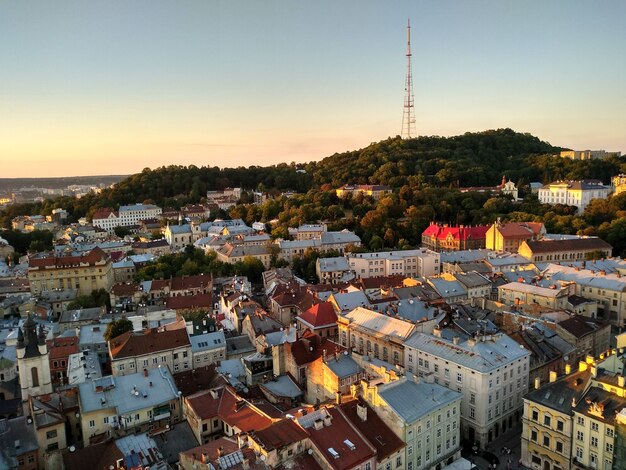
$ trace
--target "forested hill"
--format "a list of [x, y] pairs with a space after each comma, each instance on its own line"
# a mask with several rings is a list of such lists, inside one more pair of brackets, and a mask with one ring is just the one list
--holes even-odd
[[210, 190], [232, 187], [280, 192], [287, 190], [305, 193], [313, 189], [329, 190], [347, 183], [387, 184], [399, 191], [403, 188], [450, 188], [472, 186], [492, 186], [500, 183], [503, 175], [522, 186], [532, 181], [547, 182], [558, 179], [574, 179], [597, 178], [608, 184], [611, 176], [623, 171], [626, 158], [584, 161], [576, 161], [554, 157], [561, 150], [527, 133], [517, 133], [510, 129], [501, 129], [450, 137], [421, 137], [409, 140], [390, 138], [358, 150], [335, 154], [319, 161], [305, 164], [281, 164], [265, 167], [256, 166], [221, 169], [217, 167], [171, 166], [144, 170], [125, 179], [98, 195], [91, 195], [78, 199], [68, 198], [36, 204], [31, 207], [10, 206], [4, 213], [0, 213], [0, 222], [5, 226], [15, 214], [34, 213], [48, 214], [55, 207], [65, 207], [74, 219], [91, 214], [99, 207], [116, 208], [120, 205], [138, 202], [152, 202], [164, 207], [196, 203]]

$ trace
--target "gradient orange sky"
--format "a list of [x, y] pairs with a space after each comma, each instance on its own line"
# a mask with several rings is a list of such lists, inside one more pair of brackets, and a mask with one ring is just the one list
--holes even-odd
[[121, 1], [75, 0], [0, 2], [0, 92], [0, 177], [33, 177], [131, 173], [168, 164], [241, 166], [317, 160], [337, 152], [356, 149], [401, 132], [406, 18], [411, 17], [413, 28], [414, 77], [417, 129], [420, 135], [450, 135], [503, 127], [531, 133], [558, 146], [626, 151], [626, 30], [621, 23], [626, 16], [626, 2], [615, 0], [593, 3], [581, 0], [565, 1], [399, 1], [392, 6], [373, 0], [320, 1], [270, 0], [266, 2], [199, 0], [180, 2], [156, 0]]

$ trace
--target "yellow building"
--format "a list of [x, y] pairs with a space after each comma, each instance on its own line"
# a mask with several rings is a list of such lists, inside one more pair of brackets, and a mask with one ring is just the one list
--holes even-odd
[[29, 259], [28, 275], [31, 293], [37, 295], [44, 291], [60, 289], [77, 289], [79, 295], [89, 295], [92, 291], [101, 289], [110, 290], [114, 282], [114, 277], [110, 257], [101, 249], [97, 247], [84, 254], [63, 256], [49, 255], [35, 255]]
[[392, 191], [391, 187], [384, 185], [345, 185], [335, 190], [337, 197], [341, 198], [350, 194], [354, 197], [357, 194], [361, 194], [372, 197], [373, 199], [377, 200], [387, 194], [390, 194]]
[[613, 186], [614, 195], [617, 195], [621, 193], [626, 192], [626, 175], [624, 174], [620, 174], [611, 178], [612, 188]]
[[524, 399], [524, 409], [521, 456], [523, 464], [527, 467], [535, 469], [565, 470], [571, 468], [570, 461], [572, 453], [573, 421], [573, 414], [572, 405], [578, 403], [591, 384], [591, 373], [585, 366], [580, 371], [565, 376], [557, 380], [556, 372], [550, 372], [550, 383], [528, 393]]
[[503, 251], [512, 253], [516, 253], [524, 241], [539, 238], [546, 233], [544, 224], [536, 222], [521, 222], [501, 223], [499, 220], [487, 230], [485, 246], [487, 250]]

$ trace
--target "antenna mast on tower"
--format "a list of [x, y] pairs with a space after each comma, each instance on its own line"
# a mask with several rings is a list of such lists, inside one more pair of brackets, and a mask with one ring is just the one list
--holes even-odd
[[408, 21], [407, 30], [408, 36], [406, 58], [407, 56], [407, 70], [405, 82], [405, 91], [401, 137], [407, 139], [416, 137], [414, 106], [413, 81], [412, 76], [411, 55], [411, 44], [410, 40], [411, 36], [410, 18]]

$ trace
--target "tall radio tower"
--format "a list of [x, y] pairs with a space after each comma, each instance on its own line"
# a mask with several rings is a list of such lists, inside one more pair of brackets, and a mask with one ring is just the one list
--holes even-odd
[[410, 20], [409, 18], [407, 29], [408, 36], [406, 58], [407, 56], [407, 69], [405, 83], [405, 91], [401, 137], [407, 139], [416, 137], [414, 106], [413, 81], [412, 76], [411, 55], [411, 41], [410, 43], [411, 33]]

